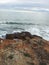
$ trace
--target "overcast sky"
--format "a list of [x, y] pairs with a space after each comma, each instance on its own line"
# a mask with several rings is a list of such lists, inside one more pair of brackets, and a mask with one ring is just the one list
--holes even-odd
[[0, 4], [3, 3], [1, 4], [6, 3], [38, 3], [45, 4], [49, 4], [49, 0], [0, 0]]
[[33, 5], [33, 7], [38, 7], [45, 8], [49, 9], [49, 0], [0, 0], [0, 4], [7, 4], [7, 2], [9, 6], [9, 2], [11, 4], [26, 4], [24, 5], [29, 4], [28, 6]]

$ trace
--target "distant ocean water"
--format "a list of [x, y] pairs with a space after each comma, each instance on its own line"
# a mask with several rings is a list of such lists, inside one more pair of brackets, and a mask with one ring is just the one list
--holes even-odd
[[16, 11], [10, 11], [0, 10], [0, 37], [3, 38], [8, 32], [10, 34], [11, 33], [25, 31], [27, 31], [34, 35], [38, 35], [42, 37], [47, 40], [49, 40], [49, 12], [41, 12], [27, 11], [29, 12], [25, 11], [18, 11], [20, 12]]

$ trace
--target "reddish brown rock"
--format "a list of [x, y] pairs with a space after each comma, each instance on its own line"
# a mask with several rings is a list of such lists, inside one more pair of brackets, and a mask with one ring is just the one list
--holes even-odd
[[[10, 37], [6, 39], [0, 39], [0, 65], [49, 65], [49, 41], [44, 40], [42, 37], [35, 35], [30, 36], [32, 35], [26, 35], [26, 32], [24, 35], [24, 32], [19, 35], [19, 32], [18, 34], [19, 36], [14, 40], [15, 37], [12, 38], [12, 34], [10, 39]], [[24, 36], [25, 38], [22, 37]], [[20, 38], [18, 37], [20, 36]], [[29, 33], [28, 32], [28, 34], [29, 34]], [[21, 37], [21, 35], [22, 35], [22, 36]], [[8, 37], [8, 36], [7, 35], [7, 37]], [[23, 39], [24, 39], [24, 40], [23, 41]]]

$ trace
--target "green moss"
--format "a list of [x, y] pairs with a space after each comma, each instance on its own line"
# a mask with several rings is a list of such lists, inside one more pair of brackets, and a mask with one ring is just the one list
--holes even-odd
[[34, 65], [34, 63], [27, 62], [28, 64], [29, 65]]
[[25, 56], [27, 57], [31, 57], [29, 53], [24, 52], [20, 51], [20, 53], [21, 53]]
[[11, 55], [7, 57], [10, 59], [13, 59], [13, 55]]
[[23, 56], [30, 57], [30, 54], [26, 53], [22, 53], [25, 55]]
[[40, 64], [38, 65], [48, 65], [46, 63], [40, 62]]

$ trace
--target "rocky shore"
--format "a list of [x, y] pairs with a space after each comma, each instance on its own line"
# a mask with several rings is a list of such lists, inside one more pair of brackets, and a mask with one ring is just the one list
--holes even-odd
[[28, 32], [23, 32], [19, 33], [7, 34], [6, 33], [6, 38], [5, 39], [1, 39], [0, 37], [0, 65], [49, 65], [49, 41], [45, 40], [41, 37], [36, 35], [32, 35]]

